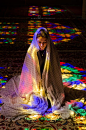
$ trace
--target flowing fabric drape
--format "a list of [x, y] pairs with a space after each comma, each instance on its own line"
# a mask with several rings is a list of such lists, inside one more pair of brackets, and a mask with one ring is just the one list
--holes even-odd
[[[32, 112], [32, 113], [36, 113], [36, 112], [41, 114], [40, 112], [36, 110], [35, 103], [34, 105], [35, 95], [38, 103], [38, 101], [37, 97], [39, 97], [41, 99], [43, 99], [44, 104], [44, 108], [46, 105], [46, 111], [48, 107], [47, 101], [47, 97], [51, 102], [52, 108], [55, 108], [56, 110], [60, 109], [60, 108], [65, 96], [64, 95], [64, 91], [62, 81], [60, 65], [58, 54], [57, 50], [50, 37], [49, 35], [47, 41], [46, 55], [44, 67], [42, 75], [42, 79], [41, 76], [39, 62], [37, 55], [38, 50], [39, 52], [39, 47], [37, 43], [36, 37], [38, 32], [42, 29], [46, 30], [47, 32], [46, 28], [40, 27], [35, 33], [33, 37], [33, 40], [30, 46], [27, 51], [22, 69], [21, 75], [17, 77], [16, 76], [9, 80], [7, 84], [6, 82], [5, 88], [2, 90], [1, 88], [0, 94], [2, 97], [2, 102], [4, 102], [4, 104], [1, 109], [2, 114], [9, 116], [9, 115], [12, 116], [19, 114], [27, 114], [31, 113], [31, 109], [35, 107], [35, 108]], [[13, 111], [13, 115], [11, 112], [11, 115], [6, 113], [6, 110]], [[23, 109], [25, 108], [24, 104], [28, 105], [27, 106], [26, 108], [30, 107], [27, 111], [27, 109]], [[32, 103], [34, 104], [31, 108], [31, 103]], [[40, 104], [39, 106], [41, 107]], [[9, 103], [8, 101], [9, 99]], [[42, 103], [42, 100], [41, 101]], [[24, 105], [21, 105], [22, 104]], [[36, 105], [37, 107], [37, 104]], [[43, 107], [43, 104], [42, 105]]]

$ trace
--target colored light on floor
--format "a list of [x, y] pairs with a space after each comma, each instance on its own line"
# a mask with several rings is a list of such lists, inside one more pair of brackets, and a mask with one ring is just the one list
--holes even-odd
[[56, 15], [54, 14], [65, 12], [67, 10], [60, 9], [55, 7], [43, 6], [42, 8], [43, 16], [45, 16]]
[[16, 40], [16, 38], [0, 38], [0, 44], [6, 43], [5, 44], [11, 43], [9, 44], [14, 44], [14, 43]]
[[39, 10], [38, 6], [29, 6], [28, 15], [29, 16], [38, 16], [39, 14]]
[[[2, 76], [1, 74], [0, 77], [0, 87], [4, 87], [5, 83], [6, 84], [8, 77], [7, 75]], [[0, 71], [7, 69], [7, 67], [0, 67]]]
[[[56, 15], [54, 14], [65, 12], [66, 10], [61, 9], [54, 7], [44, 6], [39, 7], [42, 9], [42, 14], [40, 15], [45, 16]], [[28, 15], [29, 16], [39, 16], [39, 14], [40, 10], [38, 6], [29, 6]]]
[[31, 44], [33, 37], [34, 34], [39, 27], [41, 27], [41, 21], [39, 20], [35, 21], [31, 20], [32, 21], [28, 21], [28, 31], [27, 36], [29, 36], [28, 40], [28, 44]]
[[[51, 23], [48, 21], [44, 21], [43, 25], [44, 23], [46, 27], [49, 31], [50, 36], [55, 45], [65, 42], [69, 42], [69, 41], [82, 33], [79, 29], [73, 28], [68, 26], [64, 26], [58, 23]], [[32, 20], [28, 22], [28, 34], [27, 35], [29, 36], [28, 40], [28, 44], [31, 44], [31, 37], [32, 39], [35, 32], [39, 27], [44, 26], [44, 24], [43, 26], [41, 21], [39, 21]], [[29, 39], [30, 37], [30, 41]]]
[[6, 84], [7, 80], [7, 76], [1, 76], [0, 74], [0, 87], [4, 86]]
[[[62, 75], [63, 83], [64, 85], [66, 81], [67, 83], [68, 81], [69, 86], [70, 88], [70, 86], [76, 89], [80, 89], [78, 90], [85, 89], [86, 87], [86, 75], [82, 73], [86, 73], [85, 72], [82, 68], [76, 67], [75, 67], [72, 65], [68, 63], [62, 62], [60, 62]], [[84, 72], [81, 71], [82, 69], [83, 71]]]
[[[14, 44], [14, 43], [16, 39], [17, 38], [13, 38], [17, 35], [17, 30], [19, 27], [19, 23], [12, 23], [4, 22], [0, 22], [0, 36], [1, 36], [0, 40], [0, 44], [6, 43], [6, 44], [10, 43], [8, 44]], [[11, 37], [10, 38], [10, 36], [11, 36]]]

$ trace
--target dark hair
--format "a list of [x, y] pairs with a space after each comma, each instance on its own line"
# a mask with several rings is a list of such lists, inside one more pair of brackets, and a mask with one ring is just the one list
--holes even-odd
[[47, 31], [43, 29], [42, 29], [37, 33], [37, 37], [35, 38], [41, 37], [48, 38], [49, 34], [48, 31]]

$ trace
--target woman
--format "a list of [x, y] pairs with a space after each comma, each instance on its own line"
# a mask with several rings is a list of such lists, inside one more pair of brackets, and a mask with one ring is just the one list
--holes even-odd
[[7, 117], [14, 117], [19, 115], [34, 114], [40, 114], [42, 115], [46, 113], [49, 109], [50, 108], [51, 112], [54, 112], [56, 110], [60, 110], [62, 104], [65, 96], [64, 95], [64, 90], [62, 82], [61, 72], [60, 68], [60, 64], [57, 51], [52, 41], [46, 28], [42, 27], [35, 32], [35, 33], [33, 37], [33, 40], [30, 46], [27, 51], [24, 62], [21, 74], [17, 78], [16, 76], [12, 78], [7, 82], [5, 86], [6, 86], [4, 90], [2, 89], [1, 88], [0, 94], [2, 97], [2, 102], [4, 103], [1, 108], [1, 113]]

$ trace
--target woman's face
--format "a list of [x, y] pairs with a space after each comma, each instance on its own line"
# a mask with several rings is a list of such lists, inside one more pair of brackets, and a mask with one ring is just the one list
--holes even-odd
[[37, 42], [39, 46], [40, 50], [44, 50], [46, 48], [47, 44], [47, 38], [42, 37], [38, 37], [37, 40]]

